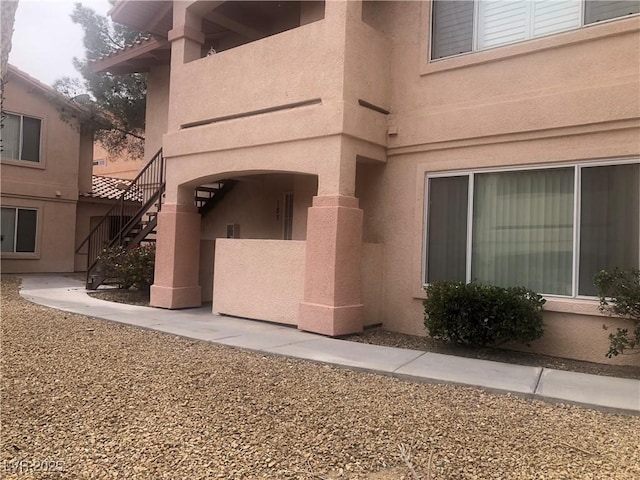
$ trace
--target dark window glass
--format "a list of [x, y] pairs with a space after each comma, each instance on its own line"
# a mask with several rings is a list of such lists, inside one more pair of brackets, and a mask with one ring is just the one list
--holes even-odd
[[1, 207], [0, 222], [1, 226], [0, 231], [0, 243], [2, 252], [14, 252], [15, 228], [16, 208]]
[[636, 0], [622, 0], [624, 1], [600, 0], [596, 1], [592, 0], [587, 0], [585, 3], [585, 24], [589, 24], [602, 21], [634, 14], [640, 13], [640, 1]]
[[472, 51], [474, 1], [470, 0], [436, 0], [433, 4], [433, 14], [432, 55], [432, 59], [436, 59]]
[[41, 120], [29, 117], [23, 117], [23, 127], [22, 150], [21, 159], [26, 161], [39, 162], [40, 160], [40, 144]]
[[18, 214], [16, 242], [16, 252], [35, 252], [36, 236], [37, 210], [18, 209]]
[[595, 274], [602, 269], [611, 270], [616, 267], [623, 268], [638, 267], [639, 255], [639, 232], [640, 210], [639, 186], [640, 180], [640, 165], [636, 164], [582, 168], [581, 173], [580, 261], [579, 266], [579, 294], [595, 296], [597, 292], [593, 282]]
[[466, 281], [467, 220], [468, 200], [468, 175], [455, 177], [430, 178], [429, 185], [428, 226], [427, 257], [427, 283], [441, 280]]

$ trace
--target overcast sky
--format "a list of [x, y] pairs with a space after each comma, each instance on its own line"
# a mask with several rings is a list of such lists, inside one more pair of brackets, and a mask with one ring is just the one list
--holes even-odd
[[50, 85], [56, 80], [64, 76], [79, 77], [71, 62], [74, 57], [84, 58], [84, 49], [82, 41], [83, 33], [81, 27], [73, 23], [70, 18], [75, 3], [80, 3], [91, 8], [100, 14], [105, 15], [111, 7], [107, 0], [19, 0], [18, 8], [16, 14], [12, 44], [9, 61], [13, 65], [44, 83]]

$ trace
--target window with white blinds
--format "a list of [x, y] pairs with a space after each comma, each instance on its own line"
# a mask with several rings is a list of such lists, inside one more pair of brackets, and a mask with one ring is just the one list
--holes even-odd
[[640, 13], [640, 0], [602, 1], [578, 0], [433, 0], [431, 59], [438, 59], [464, 53], [496, 47], [534, 38], [574, 29], [598, 22]]
[[444, 280], [468, 282], [472, 281], [505, 287], [524, 286], [540, 293], [563, 296], [595, 296], [594, 275], [601, 270], [636, 268], [640, 265], [640, 163], [627, 163], [614, 165], [578, 165], [525, 170], [460, 173], [449, 176], [432, 176], [427, 179], [427, 232], [425, 236], [425, 283]]

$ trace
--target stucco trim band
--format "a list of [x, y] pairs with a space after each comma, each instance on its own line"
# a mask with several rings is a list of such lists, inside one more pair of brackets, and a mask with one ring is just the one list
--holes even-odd
[[321, 104], [322, 100], [318, 97], [313, 99], [307, 100], [262, 109], [234, 114], [218, 117], [187, 123], [180, 126], [183, 129], [206, 125], [230, 120], [254, 116], [264, 114], [307, 106]]

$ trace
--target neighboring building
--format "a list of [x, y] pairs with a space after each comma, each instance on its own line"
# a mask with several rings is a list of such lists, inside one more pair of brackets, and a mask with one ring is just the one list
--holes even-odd
[[[61, 97], [48, 86], [10, 65], [5, 88], [3, 107], [1, 168], [1, 269], [3, 273], [60, 272], [83, 271], [86, 267], [86, 255], [76, 253], [76, 249], [89, 233], [91, 218], [98, 219], [105, 215], [112, 202], [104, 200], [104, 192], [92, 193], [92, 161], [93, 133], [78, 123], [77, 116], [82, 110], [82, 106]], [[65, 111], [66, 121], [60, 118], [61, 111]]]
[[[91, 191], [91, 164], [92, 132], [86, 132], [73, 116], [81, 111], [81, 107], [72, 102], [60, 99], [51, 88], [10, 65], [4, 95], [2, 132], [2, 178], [1, 182], [2, 198], [2, 249], [1, 257], [3, 273], [50, 272], [74, 272], [76, 222], [79, 193]], [[60, 119], [60, 109], [65, 109], [70, 116], [68, 122]]]
[[115, 155], [109, 153], [99, 142], [95, 142], [93, 152], [93, 174], [100, 176], [133, 180], [145, 164], [144, 159], [136, 159], [130, 158], [127, 154]]
[[[533, 347], [540, 352], [602, 362], [608, 341], [601, 325], [622, 325], [599, 314], [591, 277], [600, 268], [639, 266], [640, 101], [640, 20], [638, 2], [574, 0], [551, 2], [398, 1], [118, 2], [110, 13], [115, 21], [149, 33], [150, 37], [96, 62], [95, 69], [117, 73], [148, 71], [146, 158], [162, 147], [166, 163], [166, 192], [158, 223], [156, 276], [150, 302], [164, 308], [192, 307], [212, 299], [215, 312], [292, 324], [299, 328], [329, 335], [352, 333], [374, 324], [405, 333], [424, 335], [422, 304], [425, 283], [439, 279], [474, 280], [501, 285], [524, 285], [546, 295], [546, 336]], [[209, 213], [200, 213], [194, 204], [194, 192], [216, 181], [234, 179], [235, 187]], [[625, 356], [616, 362], [639, 362]]]

